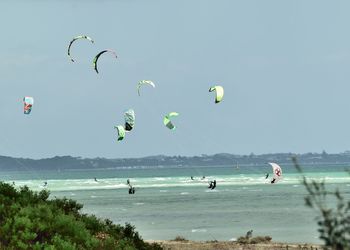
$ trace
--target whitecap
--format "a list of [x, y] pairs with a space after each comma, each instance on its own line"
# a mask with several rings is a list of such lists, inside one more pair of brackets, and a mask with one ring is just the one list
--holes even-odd
[[192, 233], [196, 233], [199, 232], [197, 233], [207, 232], [207, 230], [206, 229], [202, 229], [198, 228], [200, 229], [192, 229], [191, 231]]

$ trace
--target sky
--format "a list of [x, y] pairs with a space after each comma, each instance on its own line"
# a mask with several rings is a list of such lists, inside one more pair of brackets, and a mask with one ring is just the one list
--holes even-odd
[[[183, 155], [187, 156], [225, 152], [235, 154], [291, 152], [298, 153], [326, 151], [330, 154], [350, 150], [350, 98], [350, 62], [349, 1], [219, 0], [189, 0], [43, 1], [0, 1], [1, 46], [0, 77], [1, 94], [0, 103], [1, 126], [0, 133], [0, 155], [38, 159], [56, 156], [68, 155], [92, 158], [97, 157], [118, 158], [157, 155]], [[134, 130], [127, 134], [124, 140], [118, 142], [114, 125], [123, 124], [123, 112], [130, 108], [135, 109], [136, 123]], [[88, 35], [94, 39], [94, 44], [81, 40], [72, 45], [72, 56], [77, 60], [74, 64], [67, 58], [67, 48], [71, 39], [78, 35]], [[108, 48], [116, 51], [118, 60], [105, 53], [99, 60], [99, 75], [93, 70], [92, 59], [98, 52]], [[174, 132], [163, 125], [163, 116], [173, 110], [181, 114], [173, 120], [177, 128]], [[223, 85], [225, 93], [222, 103], [214, 104], [214, 93], [207, 92], [212, 85]], [[35, 101], [31, 115], [23, 115], [23, 96], [33, 96]], [[137, 82], [144, 79], [152, 80], [157, 87], [144, 86], [139, 97], [136, 90]]]

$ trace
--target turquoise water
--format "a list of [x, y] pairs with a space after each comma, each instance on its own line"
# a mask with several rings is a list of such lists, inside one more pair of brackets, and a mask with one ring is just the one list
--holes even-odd
[[[293, 242], [319, 242], [315, 218], [317, 213], [304, 205], [305, 188], [300, 184], [301, 177], [292, 166], [282, 166], [284, 172], [282, 180], [273, 186], [265, 178], [265, 172], [271, 172], [270, 166], [225, 166], [223, 167], [183, 167], [131, 168], [88, 170], [40, 171], [1, 172], [4, 179], [9, 182], [15, 181], [16, 185], [27, 185], [36, 190], [44, 189], [43, 182], [47, 181], [51, 196], [74, 198], [84, 205], [84, 212], [93, 213], [102, 218], [111, 218], [114, 222], [123, 224], [127, 222], [134, 224], [144, 239], [172, 239], [179, 235], [195, 240], [229, 240], [244, 235], [248, 230], [253, 229], [253, 235], [271, 235], [274, 241]], [[305, 175], [309, 178], [326, 181], [330, 189], [339, 188], [345, 193], [347, 199], [350, 199], [350, 175], [344, 171], [348, 166], [338, 165], [326, 165], [316, 166], [304, 166]], [[128, 177], [136, 189], [135, 195], [129, 195], [126, 183]], [[217, 188], [213, 190], [208, 190], [208, 180], [217, 180]], [[202, 175], [206, 176], [206, 180], [200, 180]], [[190, 180], [190, 176], [195, 176], [195, 181]], [[95, 176], [99, 182], [93, 181]]]

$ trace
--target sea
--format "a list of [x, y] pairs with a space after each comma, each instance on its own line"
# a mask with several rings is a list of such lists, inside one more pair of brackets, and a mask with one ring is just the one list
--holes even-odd
[[[82, 212], [95, 215], [103, 219], [108, 217], [115, 223], [122, 224], [129, 223], [135, 226], [142, 238], [146, 240], [171, 240], [178, 236], [193, 240], [207, 241], [218, 240], [235, 240], [241, 236], [245, 236], [249, 230], [253, 230], [253, 236], [271, 236], [273, 241], [295, 243], [320, 243], [317, 222], [320, 213], [316, 210], [306, 206], [304, 199], [307, 193], [302, 183], [302, 176], [306, 176], [310, 180], [325, 181], [327, 189], [332, 190], [339, 189], [348, 201], [350, 197], [350, 174], [345, 170], [350, 169], [350, 164], [315, 164], [302, 166], [303, 174], [299, 173], [293, 165], [281, 165], [283, 172], [283, 178], [275, 184], [270, 184], [273, 169], [267, 164], [261, 165], [244, 165], [240, 166], [233, 164], [224, 166], [198, 166], [194, 167], [182, 166], [132, 167], [36, 171], [32, 169], [25, 168], [21, 171], [0, 171], [3, 181], [10, 183], [14, 182], [16, 187], [25, 185], [37, 191], [44, 189], [50, 190], [50, 198], [64, 197], [76, 200], [84, 206]], [[127, 178], [136, 190], [135, 194], [128, 194]], [[208, 182], [214, 180], [218, 183], [214, 190], [208, 188]], [[335, 203], [334, 199], [329, 199], [327, 204], [332, 207]], [[270, 174], [269, 178], [265, 179], [266, 172]]]

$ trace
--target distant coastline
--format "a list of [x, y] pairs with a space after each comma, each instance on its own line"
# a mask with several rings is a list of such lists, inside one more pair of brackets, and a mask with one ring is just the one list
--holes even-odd
[[0, 156], [0, 171], [19, 171], [27, 168], [31, 169], [44, 170], [85, 169], [112, 168], [135, 167], [146, 167], [169, 166], [181, 167], [192, 166], [212, 166], [237, 165], [241, 166], [250, 165], [261, 165], [270, 162], [277, 162], [286, 165], [292, 165], [291, 157], [296, 156], [301, 164], [315, 165], [332, 164], [350, 164], [350, 150], [343, 153], [329, 154], [325, 152], [319, 153], [306, 153], [302, 154], [284, 153], [278, 153], [255, 155], [256, 154], [244, 155], [239, 155], [226, 153], [222, 153], [210, 155], [190, 156], [172, 156], [160, 155], [137, 158], [121, 158], [117, 159], [97, 158], [87, 158], [68, 156], [56, 156], [51, 158], [39, 159], [17, 158], [6, 156]]

